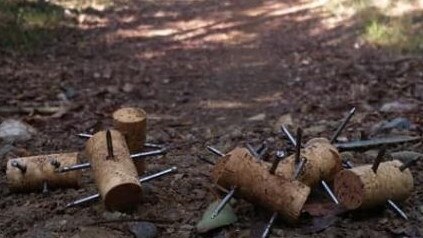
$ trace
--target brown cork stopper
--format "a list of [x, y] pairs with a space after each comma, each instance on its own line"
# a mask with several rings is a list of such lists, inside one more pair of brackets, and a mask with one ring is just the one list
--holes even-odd
[[[60, 154], [42, 155], [12, 159], [7, 162], [7, 168], [6, 173], [9, 189], [14, 192], [19, 192], [42, 191], [45, 182], [48, 188], [48, 189], [59, 188], [75, 188], [79, 186], [80, 171], [73, 171], [66, 173], [60, 173], [56, 172], [60, 167], [71, 166], [78, 163], [78, 153], [65, 153]], [[17, 163], [24, 167], [24, 171], [22, 171], [18, 168], [12, 165], [13, 163]]]
[[[312, 187], [319, 183], [322, 179], [328, 182], [332, 181], [337, 172], [342, 169], [342, 162], [339, 154], [337, 150], [327, 139], [321, 138], [316, 138], [309, 141], [301, 151], [301, 157], [307, 159], [303, 169], [298, 179], [300, 181], [308, 186]], [[296, 166], [295, 161], [295, 155], [292, 155], [280, 162], [275, 172], [276, 175], [287, 178], [293, 178]]]
[[86, 155], [90, 161], [92, 168], [96, 185], [107, 209], [112, 210], [124, 211], [135, 207], [140, 201], [142, 192], [140, 183], [138, 179], [138, 175], [134, 164], [130, 156], [129, 150], [124, 138], [121, 133], [115, 130], [110, 130], [112, 139], [113, 151], [113, 157], [108, 156], [106, 133], [105, 131], [98, 132], [91, 138], [87, 141], [85, 149]]
[[236, 148], [220, 159], [213, 169], [212, 176], [215, 183], [225, 188], [229, 189], [233, 186], [237, 186], [236, 195], [245, 199], [253, 203], [256, 203], [271, 210], [279, 213], [281, 217], [288, 222], [292, 223], [296, 221], [300, 215], [302, 208], [308, 197], [310, 192], [309, 187], [297, 181], [292, 181], [273, 175], [268, 172], [268, 168], [264, 163], [253, 158], [247, 149], [241, 148]]
[[372, 165], [365, 165], [346, 170], [340, 171], [336, 176], [334, 182], [334, 187], [335, 193], [343, 206], [349, 209], [355, 209], [368, 208], [384, 204], [390, 199], [394, 201], [400, 201], [404, 200], [410, 196], [413, 189], [413, 178], [409, 168], [402, 171], [398, 168], [403, 164], [399, 161], [395, 160], [381, 163], [375, 174], [372, 169]]
[[[126, 107], [118, 110], [113, 113], [113, 124], [114, 128], [123, 134], [126, 140], [130, 153], [136, 153], [141, 152], [143, 148], [146, 141], [147, 125], [147, 115], [144, 110], [140, 108]], [[134, 162], [136, 167], [139, 175], [145, 174], [144, 173], [146, 166], [144, 159], [134, 160]]]

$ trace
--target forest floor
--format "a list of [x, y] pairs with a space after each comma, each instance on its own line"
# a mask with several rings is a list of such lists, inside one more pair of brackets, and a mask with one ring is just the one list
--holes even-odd
[[[419, 54], [404, 54], [366, 43], [360, 37], [361, 29], [354, 16], [347, 19], [334, 16], [317, 1], [266, 1], [252, 0], [216, 1], [212, 0], [160, 1], [139, 0], [105, 8], [90, 8], [66, 13], [76, 22], [50, 30], [56, 36], [32, 52], [0, 49], [0, 120], [12, 118], [26, 122], [38, 131], [29, 142], [1, 143], [0, 178], [0, 237], [85, 237], [80, 231], [89, 227], [99, 236], [104, 229], [110, 237], [133, 237], [128, 228], [129, 220], [151, 221], [159, 228], [159, 237], [248, 237], [262, 228], [271, 214], [239, 199], [234, 207], [239, 220], [233, 225], [200, 235], [194, 229], [207, 206], [217, 198], [211, 191], [210, 166], [198, 158], [218, 159], [206, 151], [205, 146], [212, 145], [225, 152], [247, 141], [257, 146], [266, 139], [271, 149], [269, 160], [273, 159], [275, 150], [287, 145], [279, 133], [281, 123], [304, 128], [304, 140], [319, 136], [330, 137], [340, 121], [352, 107], [357, 107], [357, 113], [342, 135], [343, 139], [354, 140], [364, 134], [373, 137], [397, 134], [419, 135], [423, 124], [423, 60]], [[165, 144], [173, 148], [165, 157], [148, 159], [148, 174], [177, 165], [178, 173], [148, 183], [144, 186], [145, 194], [143, 203], [134, 214], [126, 215], [105, 212], [100, 203], [67, 209], [63, 208], [69, 201], [97, 192], [89, 171], [83, 173], [82, 186], [78, 189], [57, 190], [47, 193], [15, 194], [8, 191], [5, 170], [7, 159], [31, 155], [60, 152], [80, 151], [84, 150], [84, 140], [74, 135], [83, 132], [91, 132], [111, 126], [111, 113], [122, 105], [143, 107], [148, 112], [148, 141]], [[329, 227], [318, 233], [311, 233], [315, 237], [363, 237], [422, 236], [423, 208], [423, 163], [419, 161], [413, 169], [415, 189], [410, 199], [400, 205], [411, 219], [405, 221], [388, 209], [343, 214], [321, 221], [308, 216], [295, 226], [290, 226], [279, 220], [273, 230], [272, 237], [303, 237], [319, 222]], [[384, 133], [374, 129], [378, 123], [399, 117], [407, 118], [413, 124], [405, 130], [394, 130]], [[355, 164], [370, 163], [374, 151], [353, 152]], [[422, 143], [390, 147], [388, 151], [411, 150], [423, 152]], [[56, 108], [61, 109], [52, 115], [48, 113]]]

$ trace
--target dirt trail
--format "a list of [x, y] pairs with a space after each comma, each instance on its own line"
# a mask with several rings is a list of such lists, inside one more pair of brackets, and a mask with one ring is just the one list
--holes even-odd
[[[357, 27], [353, 20], [341, 22], [331, 16], [315, 1], [147, 1], [141, 0], [101, 12], [92, 11], [82, 14], [78, 29], [62, 29], [60, 42], [48, 43], [43, 51], [30, 57], [5, 55], [0, 57], [0, 103], [5, 106], [62, 105], [64, 95], [73, 107], [64, 116], [57, 118], [40, 115], [14, 114], [0, 113], [0, 119], [12, 117], [26, 121], [40, 132], [29, 142], [19, 143], [4, 158], [51, 152], [83, 150], [84, 141], [73, 134], [111, 126], [111, 113], [122, 105], [141, 106], [150, 114], [148, 141], [178, 146], [162, 159], [149, 159], [149, 171], [156, 171], [176, 165], [180, 168], [178, 174], [146, 184], [145, 202], [132, 217], [154, 221], [159, 228], [160, 237], [197, 237], [193, 228], [207, 206], [214, 198], [210, 190], [209, 166], [198, 160], [198, 155], [215, 159], [204, 150], [206, 144], [212, 144], [224, 151], [246, 141], [258, 143], [266, 138], [274, 149], [284, 145], [274, 128], [279, 116], [290, 114], [295, 124], [310, 130], [306, 137], [331, 135], [338, 121], [353, 105], [359, 112], [344, 136], [357, 139], [360, 130], [368, 131], [376, 122], [401, 116], [409, 118], [417, 127], [422, 127], [422, 102], [417, 89], [423, 85], [423, 61], [413, 57], [403, 60], [380, 49], [361, 44], [357, 37]], [[108, 216], [98, 204], [81, 208], [63, 209], [65, 203], [96, 191], [88, 171], [84, 176], [84, 186], [78, 190], [53, 191], [46, 196], [39, 194], [11, 194], [7, 190], [4, 168], [0, 179], [0, 237], [71, 237], [79, 228], [105, 220]], [[420, 210], [423, 176], [416, 173], [423, 168], [420, 162], [414, 168], [416, 192], [403, 206], [411, 218], [407, 224], [390, 211], [373, 212], [367, 217], [363, 214], [343, 216], [334, 226], [315, 236], [363, 236], [422, 235]], [[245, 237], [260, 219], [264, 221], [268, 215], [242, 201], [236, 210], [240, 220], [235, 226], [203, 237]], [[403, 100], [417, 106], [406, 112], [383, 113], [378, 111], [383, 103]], [[120, 237], [131, 237], [126, 223], [102, 223], [97, 225]], [[289, 237], [304, 234], [301, 228], [288, 227], [281, 222], [274, 233]], [[314, 125], [325, 126], [320, 132]], [[1, 164], [5, 169], [6, 159], [1, 159]]]

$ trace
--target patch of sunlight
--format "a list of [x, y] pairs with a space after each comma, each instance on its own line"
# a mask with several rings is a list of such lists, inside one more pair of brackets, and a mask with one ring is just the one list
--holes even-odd
[[243, 15], [251, 17], [255, 17], [258, 16], [263, 15], [271, 11], [274, 11], [280, 9], [284, 9], [288, 8], [287, 5], [287, 4], [279, 2], [269, 2], [271, 3], [264, 4], [260, 6], [250, 9], [245, 10], [241, 12]]
[[350, 17], [358, 13], [365, 11], [371, 10], [372, 11], [376, 10], [382, 12], [387, 16], [396, 16], [403, 15], [409, 12], [411, 12], [417, 9], [423, 9], [423, 0], [328, 0], [326, 4], [326, 8], [330, 11], [337, 16]]
[[[423, 31], [415, 31], [412, 26], [411, 19], [406, 17], [405, 18], [382, 20], [377, 19], [373, 20], [366, 26], [363, 38], [368, 42], [372, 44], [387, 47], [395, 50], [402, 51], [406, 51], [423, 50]], [[419, 27], [422, 29], [422, 26]]]
[[137, 55], [139, 58], [149, 60], [154, 58], [158, 58], [166, 56], [166, 52], [165, 51], [161, 51], [145, 50], [143, 51]]
[[248, 42], [253, 40], [257, 37], [257, 33], [248, 33], [240, 31], [234, 30], [233, 31], [222, 33], [216, 33], [208, 35], [202, 39], [206, 42], [216, 43], [220, 43], [235, 44], [239, 44]]
[[272, 11], [266, 14], [266, 16], [280, 16], [293, 14], [301, 12], [306, 10], [310, 10], [319, 8], [323, 6], [327, 2], [323, 0], [319, 0], [317, 1], [311, 1], [311, 2], [296, 6], [288, 8], [283, 8]]
[[53, 3], [68, 9], [76, 10], [81, 11], [88, 9], [93, 9], [99, 11], [104, 11], [104, 10], [113, 6], [118, 2], [121, 3], [125, 3], [121, 0], [117, 1], [113, 0], [51, 0]]
[[171, 17], [175, 17], [179, 16], [179, 13], [178, 12], [166, 11], [156, 11], [158, 12], [154, 13], [153, 17], [156, 18]]
[[213, 100], [209, 100], [205, 101], [201, 101], [199, 107], [205, 109], [235, 109], [250, 108], [251, 106], [252, 105], [241, 102], [227, 101], [221, 100], [211, 101]]
[[340, 19], [338, 25], [343, 24], [349, 21], [354, 23], [362, 28], [362, 39], [367, 43], [385, 48], [389, 50], [410, 53], [423, 50], [423, 21], [421, 17], [423, 10], [423, 0], [328, 0], [326, 7], [331, 12]]
[[161, 29], [151, 29], [147, 31], [145, 36], [148, 37], [159, 37], [168, 36], [174, 34], [178, 32], [176, 29], [167, 28], [163, 28]]
[[30, 51], [37, 46], [45, 42], [48, 42], [52, 37], [54, 29], [62, 25], [67, 24], [69, 19], [65, 18], [63, 9], [61, 7], [47, 3], [29, 0], [24, 2], [25, 1], [0, 0], [0, 47], [17, 50]]
[[282, 93], [283, 92], [277, 92], [271, 95], [266, 95], [258, 97], [257, 96], [254, 100], [255, 102], [264, 103], [269, 103], [278, 101], [282, 99], [283, 98]]

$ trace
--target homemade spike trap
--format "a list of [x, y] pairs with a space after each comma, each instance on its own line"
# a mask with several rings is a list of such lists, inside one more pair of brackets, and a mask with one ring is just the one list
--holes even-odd
[[[286, 127], [282, 124], [282, 131], [293, 145], [294, 145], [296, 149], [294, 164], [295, 169], [293, 177], [295, 180], [299, 179], [300, 175], [305, 169], [305, 165], [307, 162], [307, 158], [302, 158], [301, 153], [302, 143], [301, 145], [302, 137], [302, 131], [300, 127], [297, 130], [297, 139], [295, 139]], [[345, 127], [355, 112], [355, 108], [353, 108], [337, 129], [335, 133], [331, 138], [330, 143], [333, 143], [337, 138]], [[333, 200], [335, 204], [339, 204], [338, 200], [329, 186], [323, 178], [320, 182], [327, 193], [328, 193], [329, 197]], [[277, 218], [277, 212], [275, 212], [269, 221], [263, 234], [262, 233], [262, 238], [267, 237], [270, 231], [275, 219]], [[272, 165], [271, 170], [269, 170], [273, 173], [275, 173], [277, 165]], [[336, 166], [337, 170], [342, 169], [338, 166]], [[306, 171], [305, 173], [310, 172], [311, 171]], [[319, 160], [322, 161], [323, 157]], [[278, 164], [280, 162], [274, 162]], [[316, 146], [316, 142], [314, 146]]]
[[[318, 173], [322, 171], [328, 171], [324, 173], [326, 173], [333, 170], [332, 175], [341, 169], [340, 166], [336, 165], [340, 162], [339, 158], [332, 158], [336, 160], [336, 163], [330, 166], [321, 166], [325, 159], [328, 159], [324, 157], [310, 157], [315, 159], [310, 162], [316, 164], [311, 168], [321, 168], [318, 170], [309, 170], [305, 169], [304, 173], [309, 173], [311, 178], [316, 178], [312, 180], [318, 179], [322, 185], [324, 189], [335, 204], [339, 204], [339, 202], [330, 188], [326, 182], [322, 177], [324, 177], [324, 174], [316, 175], [310, 175], [313, 173]], [[307, 162], [301, 158], [301, 140], [299, 139], [301, 136], [296, 139], [294, 137], [284, 125], [282, 131], [296, 148], [295, 160], [295, 164], [299, 163], [303, 166]], [[296, 164], [297, 168], [294, 170], [295, 172], [293, 177], [296, 179], [300, 174], [298, 167]], [[331, 147], [324, 146], [323, 149], [324, 151], [331, 150]], [[311, 181], [305, 183], [310, 186], [316, 183], [311, 180]], [[300, 136], [302, 134], [302, 130], [298, 128], [297, 132]], [[290, 165], [286, 164], [285, 167]], [[343, 128], [345, 125], [343, 122]], [[313, 146], [317, 146], [317, 143]], [[321, 155], [323, 153], [318, 153]], [[287, 171], [287, 169], [284, 170]], [[314, 145], [309, 145], [312, 146]]]
[[[410, 171], [406, 169], [412, 165], [417, 158], [404, 164], [397, 160], [380, 163], [381, 157], [379, 152], [378, 157], [372, 165], [364, 165], [353, 168], [353, 164], [348, 160], [349, 169], [341, 171], [336, 177], [334, 186], [336, 193], [344, 206], [350, 209], [367, 208], [382, 204], [386, 202], [388, 206], [404, 219], [408, 221], [408, 217], [393, 200], [401, 201], [409, 197], [413, 188], [413, 178]], [[355, 193], [350, 191], [356, 187]], [[377, 165], [375, 170], [375, 165]]]
[[21, 192], [42, 191], [47, 183], [49, 189], [60, 188], [74, 188], [79, 186], [79, 182], [80, 174], [76, 171], [65, 174], [56, 173], [56, 171], [79, 162], [78, 153], [63, 153], [61, 154], [40, 155], [34, 156], [17, 158], [9, 160], [6, 167], [6, 176], [9, 189], [14, 192]]

